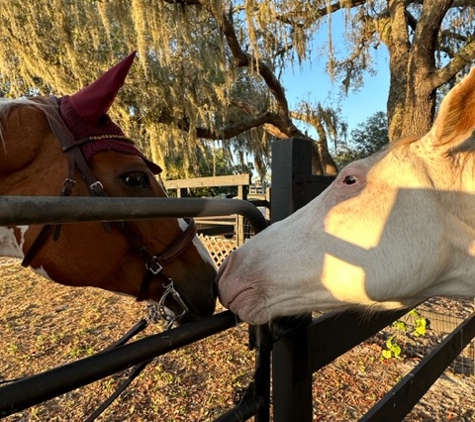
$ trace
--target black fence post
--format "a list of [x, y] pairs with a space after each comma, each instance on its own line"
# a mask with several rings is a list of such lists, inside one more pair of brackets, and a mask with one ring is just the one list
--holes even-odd
[[[308, 359], [306, 326], [311, 320], [311, 315], [307, 315], [300, 329], [288, 331], [289, 327], [294, 324], [284, 317], [277, 323], [279, 332], [284, 332], [289, 334], [278, 340], [273, 347], [272, 365], [273, 389], [273, 412], [275, 422], [312, 422], [312, 375], [308, 370]], [[296, 174], [310, 175], [312, 168], [312, 159], [313, 147], [310, 142], [298, 139], [275, 141], [272, 146], [272, 184], [271, 197], [272, 209], [271, 218], [274, 223], [287, 217], [304, 204], [296, 204], [294, 185], [294, 178]]]
[[297, 204], [295, 196], [294, 181], [295, 175], [311, 175], [313, 147], [311, 142], [299, 139], [292, 139], [288, 140], [278, 140], [273, 142], [272, 147], [272, 173], [271, 196], [272, 212], [271, 216], [272, 224], [287, 217], [304, 204]]

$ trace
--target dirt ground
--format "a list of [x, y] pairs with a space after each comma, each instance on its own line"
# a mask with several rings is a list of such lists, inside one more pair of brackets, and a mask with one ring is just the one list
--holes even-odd
[[[47, 281], [20, 267], [18, 261], [0, 258], [0, 324], [2, 331], [0, 338], [0, 381], [16, 378], [35, 373], [88, 356], [103, 349], [119, 338], [145, 314], [145, 305], [126, 297], [90, 288], [70, 288]], [[127, 421], [208, 421], [232, 407], [235, 393], [247, 385], [253, 373], [253, 353], [247, 349], [248, 334], [246, 325], [242, 325], [188, 347], [155, 359], [127, 390], [98, 420], [110, 422]], [[314, 376], [314, 421], [357, 421], [379, 398], [421, 360], [409, 341], [405, 344], [400, 334], [388, 331], [368, 341], [336, 360]], [[470, 375], [470, 370], [458, 374], [448, 369], [405, 420], [410, 421], [475, 421], [475, 376]], [[8, 417], [4, 421], [80, 421], [85, 419], [115, 388], [123, 378], [123, 373], [110, 377]], [[403, 348], [398, 358], [382, 359], [382, 352], [388, 337], [396, 335]], [[158, 324], [147, 329], [143, 335], [153, 334], [164, 329]]]

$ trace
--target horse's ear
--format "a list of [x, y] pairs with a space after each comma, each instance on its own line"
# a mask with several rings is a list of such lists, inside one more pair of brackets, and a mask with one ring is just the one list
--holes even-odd
[[473, 68], [469, 74], [458, 84], [453, 88], [442, 101], [439, 112], [430, 133], [430, 138], [435, 145], [448, 145], [452, 148], [469, 137], [475, 128], [475, 68]]
[[86, 122], [93, 125], [97, 123], [99, 119], [102, 115], [106, 114], [113, 102], [119, 90], [123, 85], [134, 60], [136, 52], [134, 52], [110, 69], [95, 81], [75, 94], [71, 96], [71, 102], [74, 109], [79, 116]]

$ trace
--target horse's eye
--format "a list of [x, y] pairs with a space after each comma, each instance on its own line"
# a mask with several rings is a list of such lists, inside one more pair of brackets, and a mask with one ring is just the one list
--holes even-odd
[[125, 183], [131, 187], [140, 188], [148, 187], [150, 184], [147, 174], [140, 172], [133, 172], [122, 176], [122, 178], [125, 182]]
[[356, 184], [357, 180], [354, 176], [350, 175], [349, 175], [345, 177], [343, 181], [343, 184], [350, 185]]

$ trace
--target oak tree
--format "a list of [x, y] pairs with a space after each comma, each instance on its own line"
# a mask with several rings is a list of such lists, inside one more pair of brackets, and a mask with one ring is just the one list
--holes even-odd
[[[361, 87], [366, 72], [375, 71], [372, 51], [384, 47], [388, 50], [391, 77], [388, 98], [389, 136], [391, 140], [410, 134], [421, 134], [428, 130], [435, 111], [437, 89], [448, 83], [474, 59], [475, 51], [473, 13], [475, 7], [472, 0], [310, 0], [225, 0], [80, 0], [76, 1], [52, 0], [31, 1], [19, 0], [14, 2], [2, 1], [0, 19], [0, 90], [8, 96], [42, 93], [68, 94], [84, 86], [132, 50], [138, 50], [138, 61], [113, 111], [115, 117], [126, 131], [149, 147], [153, 158], [166, 168], [166, 162], [180, 162], [185, 176], [193, 174], [199, 166], [198, 157], [205, 156], [216, 143], [229, 151], [237, 149], [238, 157], [248, 150], [257, 157], [256, 168], [263, 172], [269, 160], [269, 144], [273, 137], [286, 138], [295, 137], [313, 139], [296, 124], [299, 119], [314, 128], [316, 150], [314, 172], [330, 174], [337, 170], [329, 152], [329, 143], [340, 137], [346, 127], [336, 111], [320, 104], [303, 103], [295, 110], [290, 109], [281, 76], [285, 68], [323, 59], [322, 51], [326, 52], [329, 73], [342, 85], [344, 92]], [[332, 36], [332, 15], [344, 15], [346, 47], [342, 55], [335, 51]], [[314, 35], [326, 25], [330, 28], [328, 37], [318, 46]], [[322, 89], [316, 80], [314, 90]]]

